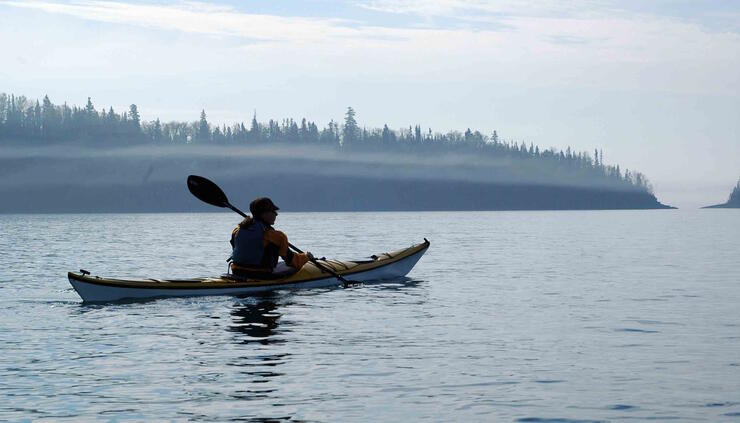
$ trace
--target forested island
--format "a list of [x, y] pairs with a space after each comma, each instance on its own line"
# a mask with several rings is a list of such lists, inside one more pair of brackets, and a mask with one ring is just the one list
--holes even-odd
[[441, 133], [415, 126], [399, 129], [362, 127], [357, 121], [355, 111], [349, 106], [342, 122], [331, 121], [322, 128], [308, 119], [259, 122], [255, 113], [249, 124], [211, 125], [204, 110], [197, 121], [185, 122], [142, 121], [136, 104], [119, 113], [111, 107], [97, 110], [89, 97], [84, 107], [53, 104], [47, 96], [40, 101], [0, 92], [0, 212], [127, 212], [211, 210], [190, 196], [184, 184], [187, 174], [201, 174], [222, 184], [240, 205], [257, 195], [270, 195], [286, 211], [426, 210], [648, 209], [669, 207], [658, 202], [643, 174], [604, 163], [602, 152], [594, 150], [593, 154], [538, 146], [502, 138], [495, 130], [489, 135], [471, 129]]
[[726, 203], [720, 204], [704, 207], [705, 208], [740, 208], [740, 181], [739, 179], [736, 185], [730, 195]]

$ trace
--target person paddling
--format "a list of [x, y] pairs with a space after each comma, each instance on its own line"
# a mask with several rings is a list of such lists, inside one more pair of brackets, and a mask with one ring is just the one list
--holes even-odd
[[[234, 275], [246, 277], [280, 277], [298, 271], [309, 261], [315, 259], [310, 252], [298, 253], [291, 251], [286, 234], [273, 228], [279, 209], [268, 197], [260, 197], [250, 203], [251, 216], [246, 217], [232, 232], [231, 243], [233, 249], [231, 259], [231, 270]], [[278, 266], [279, 256], [284, 260], [284, 265]]]

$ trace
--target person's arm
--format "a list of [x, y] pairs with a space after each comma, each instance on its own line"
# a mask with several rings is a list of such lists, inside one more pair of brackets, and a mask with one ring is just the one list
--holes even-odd
[[268, 230], [265, 234], [264, 240], [278, 246], [278, 253], [289, 266], [299, 269], [303, 267], [310, 259], [309, 254], [311, 253], [296, 253], [290, 250], [287, 236], [283, 232], [275, 230]]

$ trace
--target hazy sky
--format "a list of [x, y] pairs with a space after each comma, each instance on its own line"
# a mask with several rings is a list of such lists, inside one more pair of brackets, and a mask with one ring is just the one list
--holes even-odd
[[97, 108], [112, 106], [120, 111], [136, 102], [144, 119], [196, 120], [202, 108], [214, 124], [249, 120], [256, 109], [259, 120], [306, 117], [322, 126], [331, 119], [340, 120], [347, 106], [355, 107], [360, 125], [399, 128], [417, 124], [439, 131], [470, 128], [549, 148], [603, 149], [606, 161], [645, 173], [654, 185], [656, 194], [663, 203], [688, 207], [724, 202], [740, 175], [740, 1], [589, 0], [578, 2], [520, 0], [488, 1], [463, 0], [245, 1], [214, 2], [0, 1], [0, 92], [24, 94], [37, 99], [48, 93], [53, 102], [83, 105], [89, 95]]

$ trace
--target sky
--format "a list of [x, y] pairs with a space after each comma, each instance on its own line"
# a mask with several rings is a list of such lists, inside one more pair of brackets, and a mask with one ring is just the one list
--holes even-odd
[[740, 176], [740, 1], [657, 0], [588, 0], [569, 2], [550, 0], [354, 0], [350, 1], [300, 0], [198, 2], [168, 1], [0, 1], [0, 91], [39, 99], [48, 94], [53, 102], [84, 105], [89, 95], [97, 108], [112, 106], [120, 112], [135, 102], [143, 119], [193, 121], [204, 108], [211, 123], [248, 122], [255, 111], [259, 120], [307, 117], [323, 127], [330, 119], [341, 120], [348, 105], [353, 107], [362, 126], [401, 128], [416, 125], [442, 132], [470, 128], [490, 135], [495, 129], [501, 138], [542, 146], [590, 151], [602, 149], [605, 162], [647, 174], [661, 203], [690, 208], [724, 202]]

